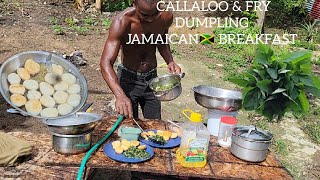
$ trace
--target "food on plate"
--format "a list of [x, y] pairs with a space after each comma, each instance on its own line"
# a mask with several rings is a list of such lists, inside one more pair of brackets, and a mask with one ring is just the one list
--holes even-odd
[[117, 154], [122, 154], [124, 150], [123, 150], [122, 146], [118, 146], [120, 147], [117, 147], [114, 149]]
[[80, 91], [81, 89], [79, 84], [71, 84], [68, 89], [67, 92], [70, 94], [75, 94], [80, 93]]
[[60, 76], [54, 73], [47, 73], [44, 78], [46, 82], [52, 85], [53, 85], [57, 84], [60, 80], [61, 79]]
[[34, 90], [30, 90], [29, 92], [28, 90], [27, 97], [29, 100], [34, 99], [40, 99], [41, 97], [41, 93], [38, 91]]
[[61, 78], [62, 76], [62, 81], [64, 81], [68, 83], [69, 84], [74, 84], [76, 81], [76, 77], [73, 75], [69, 73], [66, 73], [62, 74]]
[[164, 145], [167, 143], [167, 139], [166, 141], [164, 137], [159, 135], [154, 135], [156, 136], [149, 136], [152, 137], [148, 139], [157, 144]]
[[23, 85], [19, 84], [13, 84], [9, 86], [9, 91], [13, 94], [19, 94], [24, 95], [25, 91], [25, 87]]
[[41, 97], [40, 100], [41, 104], [46, 107], [51, 108], [53, 108], [54, 107], [56, 103], [54, 99], [50, 96], [46, 95], [45, 95]]
[[33, 76], [40, 72], [40, 64], [39, 64], [31, 59], [28, 59], [25, 63], [24, 68]]
[[44, 109], [40, 112], [40, 114], [41, 116], [46, 117], [57, 117], [58, 115], [58, 110], [55, 108], [46, 108]]
[[131, 141], [131, 142], [125, 139], [122, 139], [120, 143], [120, 141], [114, 141], [111, 143], [113, 148], [117, 154], [122, 154], [122, 152], [124, 156], [130, 158], [136, 158], [145, 159], [150, 157], [150, 154], [146, 152], [146, 145], [140, 145], [140, 142], [138, 141]]
[[61, 104], [62, 104], [66, 103], [68, 96], [68, 94], [66, 92], [62, 91], [56, 91], [53, 96], [53, 97], [56, 102], [56, 103]]
[[169, 131], [157, 130], [156, 129], [156, 133], [153, 131], [143, 132], [139, 135], [146, 140], [150, 141], [157, 144], [164, 145], [171, 139], [177, 138], [178, 134], [174, 132]]
[[78, 94], [70, 94], [67, 99], [67, 104], [71, 105], [72, 107], [76, 107], [80, 104], [81, 100], [81, 96]]
[[7, 78], [7, 80], [8, 80], [10, 84], [20, 84], [21, 80], [20, 76], [18, 74], [14, 73], [10, 73]]
[[37, 81], [33, 80], [29, 79], [31, 80], [26, 80], [23, 82], [23, 86], [28, 90], [37, 90], [39, 87], [39, 83]]
[[39, 100], [33, 99], [28, 101], [27, 101], [25, 105], [26, 111], [30, 113], [30, 114], [37, 115], [41, 112], [42, 108], [41, 102]]
[[40, 92], [44, 95], [48, 95], [50, 96], [54, 94], [54, 89], [51, 85], [46, 82], [41, 82], [39, 88], [40, 86]]
[[64, 82], [66, 81], [60, 81], [62, 82], [58, 82], [58, 83], [54, 85], [54, 89], [57, 91], [64, 91], [68, 90], [69, 86], [68, 83]]
[[145, 150], [146, 149], [146, 145], [141, 145], [137, 147], [139, 148], [137, 149]]
[[148, 135], [151, 136], [155, 136], [155, 135], [154, 131], [148, 131]]
[[22, 80], [27, 80], [31, 78], [31, 76], [29, 72], [24, 68], [18, 68], [17, 71], [17, 73]]
[[173, 127], [172, 130], [176, 133], [177, 133], [178, 136], [181, 136], [181, 132], [179, 128], [177, 127]]
[[66, 103], [64, 104], [57, 105], [59, 106], [57, 108], [60, 115], [66, 115], [72, 112], [73, 108], [72, 106]]
[[113, 149], [115, 149], [117, 147], [121, 146], [121, 142], [119, 141], [116, 141], [112, 142]]
[[171, 137], [170, 138], [172, 139], [177, 138], [178, 134], [176, 133], [172, 133]]
[[56, 74], [61, 76], [63, 74], [64, 70], [65, 69], [61, 66], [56, 64], [52, 64], [52, 71]]
[[20, 94], [12, 94], [10, 97], [10, 101], [15, 105], [18, 107], [20, 107], [26, 104], [27, 101], [25, 97]]

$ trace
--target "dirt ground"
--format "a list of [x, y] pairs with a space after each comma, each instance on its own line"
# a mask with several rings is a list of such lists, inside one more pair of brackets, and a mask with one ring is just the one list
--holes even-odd
[[[63, 21], [66, 18], [74, 17], [80, 19], [90, 16], [99, 20], [114, 17], [115, 13], [96, 14], [91, 12], [77, 12], [72, 5], [72, 1], [49, 0], [45, 1], [35, 0], [24, 1], [20, 0], [11, 1], [7, 0], [0, 0], [0, 64], [10, 57], [20, 52], [35, 50], [52, 51], [62, 54], [69, 54], [75, 50], [81, 51], [87, 61], [87, 65], [79, 68], [88, 81], [88, 90], [89, 94], [87, 102], [94, 102], [93, 107], [93, 111], [98, 113], [115, 114], [114, 109], [114, 97], [104, 81], [100, 73], [99, 62], [104, 43], [109, 32], [100, 24], [91, 29], [84, 35], [79, 35], [75, 32], [68, 29], [66, 35], [55, 35], [48, 21], [49, 17], [55, 17]], [[211, 59], [204, 55], [206, 51], [212, 51], [211, 47], [199, 45], [178, 45], [172, 46], [174, 58], [186, 74], [186, 77], [182, 79], [183, 92], [176, 100], [169, 102], [162, 103], [163, 109], [163, 119], [167, 119], [179, 121], [185, 120], [180, 112], [184, 109], [189, 108], [195, 111], [202, 113], [205, 120], [208, 113], [206, 109], [200, 106], [195, 102], [191, 88], [197, 85], [210, 85], [223, 88], [234, 89], [234, 85], [226, 82], [222, 79], [223, 73], [221, 66], [221, 62], [216, 62], [218, 68], [208, 68], [205, 62], [215, 62], [215, 59]], [[319, 146], [311, 141], [301, 130], [298, 124], [289, 118], [280, 125], [270, 125], [270, 129], [274, 129], [275, 137], [279, 139], [288, 139], [292, 144], [287, 161], [293, 164], [295, 170], [298, 170], [299, 179], [316, 179], [320, 178], [319, 172], [319, 161], [320, 150]], [[5, 101], [0, 95], [0, 130], [7, 132], [13, 131], [17, 131], [39, 133], [48, 133], [46, 128], [39, 119], [14, 114], [10, 114], [5, 111], [11, 107]], [[207, 30], [199, 28], [193, 31], [187, 28], [178, 29], [172, 27], [171, 32], [179, 33], [188, 32], [206, 33]], [[240, 111], [238, 117], [241, 124], [249, 124], [247, 112]], [[167, 71], [166, 67], [159, 67], [159, 75], [165, 74]], [[103, 172], [97, 171], [95, 179], [100, 179]], [[128, 177], [127, 173], [122, 174], [120, 173], [119, 177]], [[164, 62], [159, 56], [159, 65]], [[180, 16], [191, 16], [187, 14], [177, 14]], [[198, 18], [207, 14], [197, 14]], [[219, 49], [214, 49], [215, 53], [219, 53]]]

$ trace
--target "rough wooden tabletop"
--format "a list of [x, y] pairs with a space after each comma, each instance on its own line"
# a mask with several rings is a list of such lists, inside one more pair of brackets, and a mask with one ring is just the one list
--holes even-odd
[[[287, 171], [279, 162], [273, 154], [269, 153], [266, 160], [260, 163], [251, 163], [243, 161], [233, 156], [228, 149], [222, 148], [218, 146], [215, 138], [211, 137], [208, 153], [208, 162], [204, 168], [183, 168], [177, 161], [175, 155], [177, 148], [171, 149], [154, 149], [156, 155], [150, 160], [142, 163], [134, 164], [123, 163], [117, 162], [107, 157], [103, 152], [103, 146], [100, 147], [98, 151], [93, 154], [87, 164], [88, 169], [95, 168], [122, 170], [130, 171], [147, 172], [159, 174], [205, 178], [226, 179], [293, 179]], [[0, 168], [0, 177], [9, 178], [29, 179], [33, 177], [37, 179], [75, 179], [82, 159], [86, 153], [75, 155], [64, 155], [56, 153], [52, 148], [51, 134], [36, 134], [24, 132], [12, 132], [11, 134], [22, 139], [29, 141], [33, 146], [33, 150], [32, 157], [27, 161], [16, 167], [12, 167]], [[105, 118], [98, 124], [93, 132], [93, 143], [98, 142], [109, 131], [117, 119], [114, 117]], [[164, 130], [169, 126], [162, 121], [156, 121], [151, 120], [147, 121], [138, 121], [143, 129], [155, 129]], [[114, 133], [107, 141], [118, 139], [117, 133]], [[130, 120], [125, 120], [121, 124], [132, 124]]]

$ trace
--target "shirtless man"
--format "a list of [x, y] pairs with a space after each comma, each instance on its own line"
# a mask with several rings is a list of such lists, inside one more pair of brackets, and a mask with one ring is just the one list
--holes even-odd
[[[138, 35], [140, 39], [143, 34], [148, 37], [152, 34], [156, 37], [160, 34], [164, 37], [173, 21], [173, 16], [171, 12], [160, 12], [157, 8], [157, 2], [160, 0], [133, 0], [133, 7], [127, 9], [115, 17], [112, 23], [109, 31], [109, 35], [105, 44], [100, 63], [102, 74], [108, 85], [114, 94], [116, 99], [115, 106], [118, 113], [132, 118], [138, 118], [138, 105], [140, 105], [145, 119], [161, 119], [161, 103], [154, 95], [152, 91], [148, 86], [149, 82], [157, 76], [157, 70], [156, 50], [157, 48], [167, 64], [170, 73], [180, 73], [181, 69], [174, 61], [168, 44], [126, 44], [129, 40], [129, 35]], [[122, 64], [118, 68], [118, 77], [113, 68], [114, 63], [121, 48], [121, 54]]]

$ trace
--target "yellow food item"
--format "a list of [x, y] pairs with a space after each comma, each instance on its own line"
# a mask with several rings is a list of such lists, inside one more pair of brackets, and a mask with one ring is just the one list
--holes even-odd
[[142, 136], [140, 137], [143, 137], [145, 139], [148, 137], [146, 132], [142, 132], [140, 135]]
[[26, 104], [27, 101], [25, 97], [20, 94], [12, 94], [10, 97], [11, 102], [18, 107], [20, 107]]
[[145, 150], [146, 149], [146, 145], [141, 145], [137, 147], [139, 148], [137, 149]]
[[173, 138], [177, 138], [178, 134], [176, 133], [172, 133], [170, 138], [175, 139]]
[[131, 146], [136, 146], [134, 147], [139, 146], [140, 142], [139, 144], [139, 141], [136, 140], [131, 142]]
[[148, 131], [148, 135], [151, 136], [155, 136], [155, 135], [154, 131]]
[[163, 134], [164, 138], [166, 136], [167, 137], [171, 137], [171, 134], [173, 134], [169, 131], [164, 131]]
[[168, 141], [170, 138], [170, 136], [163, 136], [164, 140]]
[[115, 152], [118, 154], [122, 154], [123, 153], [123, 149], [120, 145], [119, 147], [115, 148]]
[[181, 134], [181, 132], [179, 128], [178, 127], [173, 127], [172, 130], [178, 134], [179, 137]]
[[162, 136], [163, 135], [163, 131], [161, 130], [157, 130], [157, 133], [155, 134]]
[[40, 72], [40, 65], [38, 63], [31, 59], [28, 59], [25, 63], [24, 68], [33, 76]]
[[113, 149], [115, 149], [117, 147], [121, 146], [121, 142], [119, 141], [116, 141], [112, 142]]
[[122, 139], [121, 142], [121, 144], [126, 146], [130, 147], [131, 143], [127, 140], [126, 139]]
[[22, 80], [27, 80], [31, 78], [31, 76], [29, 72], [24, 68], [18, 68], [17, 71], [17, 73]]
[[122, 144], [120, 147], [125, 151], [129, 149], [130, 146], [125, 146], [127, 145]]

